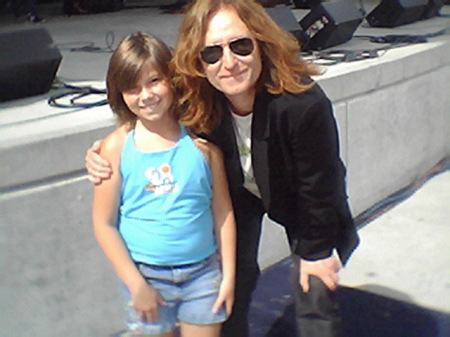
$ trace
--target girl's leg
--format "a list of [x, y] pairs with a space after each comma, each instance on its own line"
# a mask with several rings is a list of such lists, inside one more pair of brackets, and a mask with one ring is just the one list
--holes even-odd
[[189, 324], [182, 322], [180, 322], [180, 327], [181, 337], [219, 337], [220, 333], [221, 323], [204, 325], [195, 325]]

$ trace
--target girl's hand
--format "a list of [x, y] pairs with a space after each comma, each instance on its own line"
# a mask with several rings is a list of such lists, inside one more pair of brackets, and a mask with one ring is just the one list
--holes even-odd
[[211, 311], [215, 314], [219, 311], [221, 307], [225, 304], [226, 308], [227, 318], [231, 315], [233, 303], [234, 303], [234, 282], [232, 281], [227, 281], [223, 280], [220, 287], [218, 297]]
[[110, 178], [112, 174], [111, 164], [106, 160], [100, 156], [101, 140], [96, 140], [93, 144], [86, 152], [85, 160], [85, 164], [87, 171], [89, 175], [89, 179], [92, 183], [96, 184], [100, 184], [102, 181]]
[[152, 286], [145, 282], [140, 285], [132, 293], [132, 303], [134, 308], [138, 313], [140, 317], [143, 322], [151, 323], [155, 323], [159, 321], [158, 305], [166, 305], [166, 303], [159, 293]]

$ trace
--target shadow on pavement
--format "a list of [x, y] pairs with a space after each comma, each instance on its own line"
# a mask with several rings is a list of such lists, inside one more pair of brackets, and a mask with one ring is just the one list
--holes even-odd
[[[340, 287], [337, 294], [340, 302], [343, 322], [344, 337], [450, 337], [450, 314], [432, 310], [398, 300], [378, 295], [357, 288]], [[254, 295], [251, 311], [250, 321], [251, 329], [251, 337], [296, 337], [295, 328], [295, 310], [291, 279], [292, 271], [292, 260], [287, 259], [267, 269], [262, 275]], [[407, 295], [395, 292], [396, 297], [408, 299]], [[394, 293], [389, 289], [383, 289], [387, 293]], [[368, 289], [376, 286], [364, 286]]]

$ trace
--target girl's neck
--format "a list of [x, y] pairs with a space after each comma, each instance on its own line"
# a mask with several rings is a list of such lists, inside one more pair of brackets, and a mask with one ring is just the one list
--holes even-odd
[[152, 152], [165, 150], [171, 148], [178, 142], [180, 135], [180, 127], [178, 122], [170, 118], [170, 122], [166, 121], [159, 123], [148, 123], [138, 120], [136, 122], [134, 138], [136, 147], [144, 151]]

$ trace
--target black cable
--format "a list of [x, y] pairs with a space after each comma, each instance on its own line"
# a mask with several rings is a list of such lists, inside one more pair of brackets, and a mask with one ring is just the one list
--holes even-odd
[[355, 38], [364, 39], [371, 41], [370, 42], [388, 45], [380, 48], [360, 50], [336, 50], [314, 51], [307, 53], [302, 53], [302, 55], [305, 59], [310, 58], [311, 61], [325, 65], [335, 65], [344, 62], [350, 62], [375, 58], [382, 56], [381, 52], [386, 52], [391, 49], [402, 47], [408, 45], [422, 43], [427, 43], [429, 38], [431, 38], [447, 34], [450, 29], [449, 27], [436, 32], [422, 35], [394, 35], [396, 34], [381, 36], [359, 35], [352, 36]]
[[359, 0], [359, 6], [360, 6], [359, 10], [363, 17], [366, 17], [367, 12], [364, 6], [363, 1], [364, 0]]
[[[64, 108], [80, 108], [85, 109], [105, 105], [109, 102], [105, 97], [94, 102], [86, 103], [88, 102], [80, 102], [80, 100], [88, 96], [93, 95], [97, 95], [104, 96], [108, 93], [106, 89], [97, 89], [90, 86], [75, 86], [64, 83], [63, 82], [62, 87], [69, 90], [51, 96], [48, 100], [48, 104], [53, 107]], [[64, 99], [69, 99], [69, 103], [63, 103]]]
[[323, 51], [319, 52], [319, 58], [325, 59], [334, 60], [339, 63], [342, 62], [351, 62], [361, 60], [374, 58], [378, 57], [378, 52], [375, 50], [332, 50], [328, 51]]
[[445, 28], [441, 30], [434, 33], [425, 34], [424, 36], [428, 38], [431, 38], [439, 36], [444, 35], [450, 32], [450, 27], [446, 27], [448, 28]]
[[430, 33], [421, 35], [401, 34], [393, 34], [381, 36], [359, 35], [352, 36], [355, 38], [365, 39], [370, 41], [374, 43], [393, 44], [402, 44], [406, 43], [407, 44], [424, 43], [428, 42], [428, 39], [447, 34], [450, 29], [450, 27], [448, 27], [433, 33]]
[[313, 62], [317, 64], [329, 66], [338, 64], [344, 62], [350, 62], [375, 58], [380, 57], [379, 53], [381, 49], [377, 49], [351, 50], [335, 50], [313, 51], [302, 53], [302, 58], [308, 61]]
[[109, 50], [113, 52], [114, 50], [114, 45], [115, 37], [114, 32], [110, 31], [108, 31], [105, 38], [107, 47]]
[[110, 53], [114, 51], [114, 46], [115, 36], [112, 31], [108, 31], [105, 37], [106, 47], [101, 47], [95, 46], [94, 42], [87, 41], [89, 42], [82, 41], [66, 43], [62, 43], [55, 45], [61, 50], [73, 52], [91, 52]]
[[[53, 95], [48, 99], [48, 104], [53, 107], [66, 108], [82, 108], [84, 109], [99, 106], [106, 105], [108, 102], [106, 98], [100, 99], [91, 103], [81, 102], [81, 99], [91, 95], [99, 95], [103, 96], [107, 94], [107, 91], [102, 89], [97, 89], [90, 86], [77, 86], [71, 85], [61, 82], [54, 83], [54, 87], [68, 89], [64, 92]], [[67, 50], [71, 52], [113, 52], [114, 50], [115, 35], [112, 31], [108, 31], [105, 37], [106, 44], [106, 48], [97, 47], [91, 42], [80, 42], [64, 44], [59, 44], [58, 47], [63, 50]], [[68, 100], [69, 98], [69, 103], [64, 103]], [[81, 46], [77, 46], [81, 44]]]

